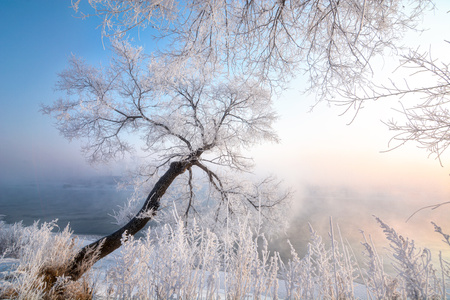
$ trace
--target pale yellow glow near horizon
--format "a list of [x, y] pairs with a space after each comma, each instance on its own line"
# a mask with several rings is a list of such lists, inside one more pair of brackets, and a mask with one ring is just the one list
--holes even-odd
[[308, 113], [308, 103], [302, 103], [293, 99], [286, 99], [279, 110], [281, 117], [276, 126], [281, 138], [280, 144], [270, 145], [265, 144], [259, 147], [252, 153], [256, 158], [256, 164], [260, 172], [276, 172], [278, 177], [285, 180], [290, 185], [308, 184], [329, 186], [338, 185], [344, 185], [362, 188], [391, 187], [401, 187], [415, 189], [430, 189], [441, 192], [445, 192], [450, 183], [450, 160], [446, 160], [446, 156], [442, 157], [443, 168], [434, 157], [428, 157], [428, 153], [423, 149], [417, 148], [417, 144], [411, 143], [391, 151], [382, 152], [389, 149], [388, 143], [392, 135], [380, 121], [388, 114], [383, 111], [390, 111], [389, 106], [384, 105], [383, 109], [369, 106], [362, 111], [351, 125], [347, 125], [352, 115], [338, 116], [341, 110], [335, 107], [328, 108], [323, 105]]
[[[418, 148], [419, 144], [412, 142], [394, 150], [382, 153], [396, 144], [388, 144], [393, 135], [381, 121], [402, 117], [391, 108], [399, 108], [399, 99], [387, 99], [366, 104], [351, 125], [346, 125], [352, 120], [354, 112], [351, 111], [343, 116], [338, 116], [344, 109], [339, 107], [320, 105], [311, 113], [307, 112], [314, 103], [314, 95], [303, 95], [298, 91], [303, 84], [301, 77], [297, 82], [292, 84], [293, 88], [276, 102], [276, 109], [280, 116], [276, 126], [282, 142], [276, 145], [263, 145], [255, 149], [252, 153], [256, 160], [258, 171], [269, 173], [273, 171], [277, 176], [296, 188], [302, 185], [312, 185], [335, 186], [344, 185], [356, 188], [400, 188], [420, 191], [424, 193], [438, 194], [443, 197], [450, 194], [450, 153], [446, 153], [441, 157], [442, 165], [424, 149]], [[450, 28], [450, 1], [436, 1], [437, 10], [425, 15], [423, 27], [429, 29], [422, 33], [408, 33], [405, 43], [432, 53], [434, 58], [441, 58], [445, 60], [450, 46], [445, 40], [449, 40], [444, 29]], [[393, 72], [398, 63], [390, 57], [385, 57], [375, 64], [381, 68], [375, 71], [374, 80], [381, 80], [390, 78], [402, 83], [404, 75], [410, 81], [416, 79], [407, 73]]]

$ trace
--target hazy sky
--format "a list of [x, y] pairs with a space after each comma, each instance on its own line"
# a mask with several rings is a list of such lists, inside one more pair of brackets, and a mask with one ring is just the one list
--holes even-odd
[[[397, 100], [366, 105], [351, 126], [346, 125], [352, 118], [351, 114], [339, 118], [340, 108], [319, 105], [312, 114], [307, 111], [314, 102], [314, 97], [303, 95], [294, 89], [288, 93], [276, 104], [281, 117], [276, 126], [279, 131], [282, 142], [276, 145], [260, 145], [253, 150], [258, 173], [274, 173], [297, 191], [297, 197], [304, 200], [316, 193], [314, 187], [321, 187], [324, 199], [333, 199], [333, 193], [348, 194], [348, 199], [361, 196], [360, 203], [384, 193], [391, 202], [384, 208], [388, 211], [400, 206], [396, 213], [402, 221], [418, 207], [449, 200], [450, 192], [449, 185], [450, 161], [448, 154], [443, 158], [444, 168], [434, 158], [427, 158], [427, 153], [412, 144], [388, 153], [379, 152], [388, 149], [390, 134], [380, 121], [394, 115], [390, 107], [397, 105]], [[95, 171], [83, 161], [77, 141], [70, 143], [62, 137], [52, 125], [53, 119], [38, 112], [40, 103], [48, 104], [58, 98], [53, 89], [58, 73], [66, 67], [68, 57], [72, 53], [84, 57], [90, 62], [95, 64], [108, 58], [108, 51], [103, 48], [97, 18], [84, 20], [74, 17], [75, 13], [70, 7], [70, 0], [0, 0], [0, 184], [12, 181], [39, 181], [110, 173], [118, 167], [99, 167]], [[423, 35], [411, 34], [407, 42], [419, 42], [425, 51], [433, 42], [433, 53], [445, 55], [450, 48], [444, 41], [450, 37], [445, 35], [450, 28], [450, 1], [437, 1], [437, 11], [425, 18], [425, 26], [431, 30]], [[449, 214], [446, 207], [427, 215], [431, 218], [439, 218]], [[374, 206], [387, 205], [385, 199], [383, 203], [372, 202]], [[359, 205], [348, 203], [350, 209]], [[390, 77], [390, 72], [382, 75]], [[383, 61], [388, 65], [389, 58]]]
[[94, 20], [84, 21], [73, 17], [74, 13], [69, 7], [71, 1], [51, 0], [36, 1], [16, 0], [1, 0], [0, 5], [0, 73], [0, 180], [37, 178], [56, 175], [56, 178], [66, 173], [70, 175], [85, 171], [84, 162], [80, 160], [79, 147], [64, 140], [52, 126], [53, 120], [39, 112], [41, 103], [50, 103], [56, 98], [53, 89], [58, 73], [66, 66], [67, 58], [72, 52], [81, 55], [85, 54], [93, 59], [102, 57], [105, 53]]

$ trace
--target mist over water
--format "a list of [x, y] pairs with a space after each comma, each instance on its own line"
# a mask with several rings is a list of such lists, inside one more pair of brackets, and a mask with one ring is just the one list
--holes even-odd
[[[424, 210], [418, 213], [406, 224], [405, 220], [416, 210], [427, 205], [446, 201], [445, 195], [422, 194], [416, 191], [399, 190], [363, 189], [343, 187], [305, 186], [295, 194], [289, 228], [270, 239], [270, 250], [279, 251], [282, 257], [290, 258], [289, 240], [299, 255], [304, 256], [310, 237], [309, 223], [323, 239], [329, 245], [330, 220], [331, 216], [336, 240], [340, 241], [339, 232], [346, 243], [351, 246], [357, 258], [361, 261], [363, 248], [361, 231], [372, 238], [379, 253], [386, 257], [388, 245], [382, 230], [373, 215], [380, 218], [404, 237], [415, 240], [418, 248], [426, 247], [432, 250], [432, 254], [435, 259], [442, 250], [444, 258], [450, 258], [450, 247], [444, 244], [440, 235], [436, 233], [430, 222], [433, 221], [443, 228], [444, 232], [450, 233], [450, 220], [446, 217], [449, 207], [444, 206], [436, 210]], [[85, 179], [67, 180], [18, 184], [0, 184], [0, 214], [5, 222], [12, 223], [21, 221], [27, 226], [38, 220], [46, 222], [56, 219], [62, 230], [68, 223], [75, 234], [100, 236], [110, 234], [118, 228], [110, 214], [126, 201], [133, 191], [116, 189], [119, 178], [103, 176]], [[389, 260], [385, 259], [386, 266], [390, 264]]]
[[290, 247], [287, 241], [288, 239], [301, 257], [306, 253], [308, 243], [310, 239], [310, 225], [322, 238], [325, 244], [330, 245], [330, 223], [332, 223], [335, 239], [339, 244], [341, 240], [352, 249], [359, 262], [363, 261], [363, 232], [368, 239], [372, 239], [379, 254], [383, 256], [386, 270], [392, 270], [389, 248], [389, 243], [375, 217], [379, 218], [406, 239], [414, 240], [417, 249], [429, 248], [432, 253], [433, 260], [436, 264], [440, 250], [444, 259], [450, 260], [450, 247], [442, 241], [442, 236], [434, 231], [432, 221], [440, 225], [445, 233], [450, 233], [450, 221], [448, 217], [449, 206], [443, 206], [436, 210], [425, 209], [419, 212], [407, 222], [406, 221], [416, 210], [427, 205], [448, 201], [446, 195], [434, 194], [429, 191], [423, 193], [419, 190], [398, 188], [383, 189], [377, 188], [369, 189], [344, 187], [306, 186], [298, 194], [298, 198], [294, 201], [293, 214], [289, 227], [286, 232], [273, 239], [271, 243], [271, 249], [280, 252], [282, 257], [290, 258]]
[[68, 224], [75, 234], [92, 235], [104, 235], [112, 232], [119, 227], [111, 222], [115, 220], [109, 215], [118, 210], [118, 205], [123, 205], [131, 191], [117, 189], [117, 178], [111, 177], [96, 177], [96, 178], [56, 181], [42, 183], [42, 182], [23, 184], [0, 184], [0, 212], [5, 222], [12, 223], [23, 221], [23, 225], [31, 225], [35, 221], [48, 222], [58, 218], [58, 225], [63, 228]]

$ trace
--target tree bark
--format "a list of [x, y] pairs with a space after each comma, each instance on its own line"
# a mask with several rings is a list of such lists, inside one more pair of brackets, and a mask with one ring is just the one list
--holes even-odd
[[192, 166], [192, 160], [184, 161], [172, 162], [168, 170], [160, 178], [156, 183], [152, 190], [149, 194], [143, 206], [134, 218], [121, 228], [113, 233], [98, 240], [82, 248], [74, 258], [64, 274], [65, 276], [69, 276], [74, 281], [78, 280], [93, 264], [114, 251], [121, 246], [121, 239], [124, 232], [130, 235], [134, 235], [138, 232], [155, 216], [160, 204], [160, 200], [174, 180], [186, 170]]

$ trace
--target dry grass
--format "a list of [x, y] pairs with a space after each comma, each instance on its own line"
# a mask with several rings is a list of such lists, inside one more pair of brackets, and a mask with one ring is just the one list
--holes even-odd
[[[49, 300], [72, 299], [93, 299], [99, 292], [108, 299], [216, 299], [224, 296], [228, 299], [250, 298], [255, 299], [273, 298], [296, 299], [355, 299], [355, 281], [363, 281], [369, 299], [443, 299], [447, 296], [445, 283], [450, 273], [450, 265], [440, 258], [442, 270], [436, 270], [431, 263], [431, 252], [426, 249], [416, 249], [413, 241], [403, 238], [392, 228], [378, 219], [389, 243], [393, 262], [398, 274], [388, 274], [384, 271], [382, 258], [378, 254], [372, 241], [364, 237], [365, 254], [364, 269], [359, 266], [350, 248], [334, 230], [330, 222], [330, 239], [324, 240], [311, 228], [311, 238], [306, 255], [301, 259], [292, 247], [292, 259], [284, 262], [277, 253], [270, 253], [267, 249], [267, 242], [262, 235], [255, 235], [245, 223], [240, 224], [241, 231], [219, 235], [198, 226], [186, 229], [182, 221], [174, 226], [165, 225], [157, 230], [148, 231], [140, 240], [129, 236], [123, 236], [121, 253], [107, 269], [102, 280], [94, 280], [93, 272], [88, 272], [76, 283], [63, 276], [64, 272], [79, 247], [67, 228], [55, 234], [51, 231], [57, 228], [55, 223], [36, 224], [28, 228], [15, 226], [13, 230], [24, 230], [11, 236], [19, 236], [27, 242], [19, 241], [22, 246], [16, 253], [19, 261], [17, 269], [2, 279], [4, 284], [0, 287], [0, 298], [13, 299], [40, 299]], [[82, 267], [90, 268], [93, 263], [85, 262]], [[13, 253], [5, 249], [4, 253]], [[103, 290], [98, 289], [97, 282]], [[0, 258], [6, 257], [0, 253]]]
[[[18, 268], [6, 279], [9, 283], [0, 294], [2, 298], [11, 299], [92, 299], [94, 292], [91, 286], [89, 277], [89, 273], [78, 281], [74, 282], [63, 276], [66, 269], [78, 250], [77, 241], [72, 236], [72, 234], [67, 227], [61, 232], [55, 222], [38, 224], [37, 221], [33, 226], [27, 227], [19, 226], [15, 225], [8, 228], [3, 225], [0, 236], [7, 236], [8, 244], [0, 255], [4, 257], [9, 255], [18, 259]], [[86, 264], [86, 269], [93, 265]], [[14, 236], [16, 240], [9, 238]], [[20, 248], [16, 247], [20, 244]]]

